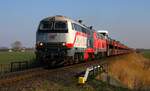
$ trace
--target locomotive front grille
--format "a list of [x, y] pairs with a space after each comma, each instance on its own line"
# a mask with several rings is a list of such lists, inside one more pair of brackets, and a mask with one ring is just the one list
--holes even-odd
[[63, 47], [62, 43], [46, 43], [45, 46], [46, 47], [50, 48], [48, 47], [52, 48], [54, 48], [57, 47], [55, 48], [62, 47]]
[[58, 53], [67, 49], [65, 48], [67, 47], [63, 46], [63, 43], [46, 43], [45, 46], [45, 51], [50, 52], [58, 52]]
[[52, 59], [55, 58], [65, 56], [66, 52], [66, 48], [61, 44], [63, 43], [47, 43], [46, 45], [45, 43], [45, 47], [44, 51], [45, 49], [45, 54]]

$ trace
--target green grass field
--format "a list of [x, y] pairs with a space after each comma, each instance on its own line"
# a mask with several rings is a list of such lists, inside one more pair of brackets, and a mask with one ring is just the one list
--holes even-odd
[[28, 52], [0, 52], [0, 64], [5, 64], [16, 61], [29, 61], [35, 58], [35, 56], [34, 52], [30, 52], [32, 51]]
[[150, 51], [148, 50], [146, 51], [144, 51], [142, 52], [143, 56], [149, 59], [150, 59]]

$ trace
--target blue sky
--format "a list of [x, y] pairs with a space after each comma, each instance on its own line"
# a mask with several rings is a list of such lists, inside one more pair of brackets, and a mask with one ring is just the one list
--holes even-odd
[[110, 34], [111, 37], [120, 41], [130, 46], [130, 47], [139, 48], [150, 48], [150, 37], [149, 39], [150, 31], [150, 0], [0, 0], [0, 46], [6, 46], [10, 47], [11, 43], [17, 40], [22, 41], [23, 45], [29, 47], [34, 47], [35, 41], [35, 33], [37, 29], [40, 20], [46, 17], [56, 15], [64, 15], [76, 20], [82, 19], [85, 24], [90, 26], [90, 25], [94, 26], [95, 29], [100, 30], [108, 30]]

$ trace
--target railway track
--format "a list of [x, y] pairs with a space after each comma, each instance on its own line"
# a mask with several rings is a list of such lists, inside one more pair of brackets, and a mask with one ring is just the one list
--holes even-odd
[[[92, 65], [100, 64], [104, 64], [108, 63], [105, 61], [101, 61], [103, 60], [99, 61], [98, 60], [96, 61], [91, 61], [84, 63], [77, 64], [64, 67], [62, 67], [54, 69], [46, 69], [42, 67], [38, 68], [31, 69], [19, 72], [16, 72], [4, 75], [5, 76], [1, 77], [0, 82], [0, 88], [6, 87], [10, 87], [18, 83], [19, 82], [23, 82], [30, 79], [41, 78], [48, 77], [49, 79], [54, 81], [63, 80], [69, 77], [73, 77], [78, 73], [84, 70], [88, 67]], [[66, 80], [65, 82], [67, 82]]]
[[[40, 71], [43, 69], [41, 68], [33, 68], [35, 69], [30, 69], [23, 71], [9, 73], [2, 76], [1, 75], [0, 82], [0, 86], [6, 86], [10, 84], [14, 83], [21, 80], [25, 80], [25, 79], [40, 75], [41, 74], [36, 71]], [[46, 71], [42, 72], [44, 71], [41, 72], [43, 73]]]

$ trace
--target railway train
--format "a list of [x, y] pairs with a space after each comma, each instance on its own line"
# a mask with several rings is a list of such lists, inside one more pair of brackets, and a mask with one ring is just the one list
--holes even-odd
[[117, 55], [127, 53], [129, 52], [130, 48], [121, 43], [120, 42], [110, 38], [108, 35], [108, 31], [104, 31], [98, 30], [93, 29], [92, 26], [89, 27], [83, 24], [82, 21], [83, 20], [75, 21], [67, 17], [60, 15], [55, 15], [57, 16], [48, 17], [41, 20], [36, 33], [36, 59], [42, 63], [44, 63], [53, 66], [63, 64], [71, 64], [76, 63], [83, 62], [94, 59], [98, 59], [102, 57]]

